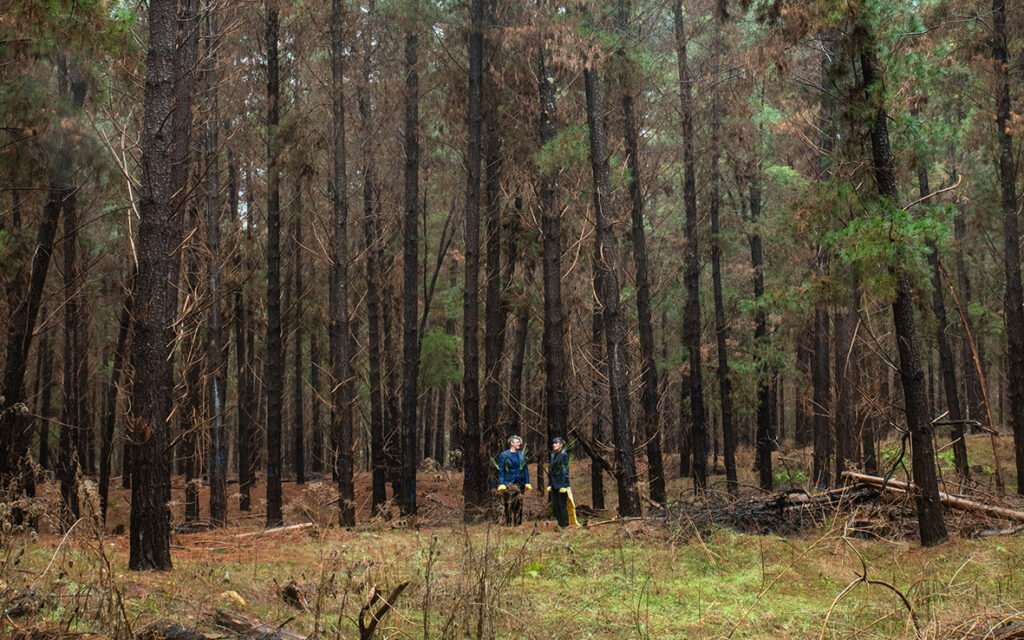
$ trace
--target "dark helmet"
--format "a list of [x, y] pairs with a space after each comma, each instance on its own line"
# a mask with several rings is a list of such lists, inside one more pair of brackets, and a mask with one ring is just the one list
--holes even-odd
[[560, 444], [564, 446], [565, 442], [563, 438], [561, 437], [555, 437], [552, 442], [554, 444]]

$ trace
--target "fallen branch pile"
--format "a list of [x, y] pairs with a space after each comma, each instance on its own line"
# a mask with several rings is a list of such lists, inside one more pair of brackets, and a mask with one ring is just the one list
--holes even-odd
[[[939, 492], [940, 501], [944, 504], [955, 508], [984, 513], [988, 515], [1017, 522], [1024, 522], [1024, 512], [986, 504], [941, 492]], [[867, 485], [894, 492], [905, 493], [914, 489], [913, 484], [891, 479], [887, 480], [883, 478], [849, 471], [845, 471], [842, 475]]]
[[[850, 519], [847, 529], [864, 534], [887, 536], [914, 535], [915, 511], [909, 499], [914, 490], [912, 483], [854, 472], [844, 472], [843, 477], [850, 483], [843, 487], [815, 494], [797, 491], [737, 498], [729, 494], [708, 493], [703, 501], [680, 503], [672, 506], [663, 516], [671, 522], [701, 528], [713, 525], [724, 526], [745, 532], [787, 534], [796, 533], [835, 518], [859, 505], [870, 506], [857, 512], [857, 520]], [[1024, 533], [1024, 512], [962, 496], [940, 492], [940, 501], [950, 509], [959, 512], [956, 528], [964, 535], [977, 536], [1012, 535]]]

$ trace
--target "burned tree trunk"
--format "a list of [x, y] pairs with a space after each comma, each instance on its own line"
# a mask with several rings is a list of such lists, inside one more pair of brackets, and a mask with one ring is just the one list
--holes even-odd
[[[911, 438], [913, 477], [917, 489], [915, 497], [922, 546], [932, 546], [945, 540], [947, 536], [938, 489], [931, 425], [926, 407], [925, 386], [917, 336], [912, 291], [901, 248], [897, 247], [896, 261], [888, 268], [896, 284], [896, 295], [892, 305], [894, 323], [896, 332], [906, 416]], [[888, 115], [884, 104], [879, 101], [876, 83], [880, 82], [874, 34], [869, 24], [857, 23], [854, 35], [861, 67], [866, 102], [873, 112], [869, 133], [872, 152], [872, 168], [879, 194], [890, 208], [897, 207], [898, 193], [887, 125]]]
[[[539, 177], [544, 303], [543, 347], [545, 374], [545, 412], [548, 442], [554, 436], [566, 437], [568, 426], [568, 399], [566, 391], [566, 378], [565, 335], [561, 282], [562, 277], [561, 266], [562, 243], [561, 238], [561, 214], [557, 205], [558, 189], [556, 170], [542, 171]], [[556, 95], [553, 73], [548, 67], [549, 50], [543, 41], [538, 56], [538, 70], [540, 115], [538, 124], [541, 147], [554, 141], [557, 134]]]
[[[631, 232], [636, 273], [636, 301], [640, 347], [642, 391], [641, 400], [642, 408], [639, 434], [645, 439], [648, 464], [648, 481], [651, 499], [658, 504], [664, 504], [666, 500], [665, 480], [661, 447], [658, 376], [654, 358], [654, 335], [651, 314], [651, 295], [649, 282], [646, 237], [644, 226], [644, 196], [642, 192], [639, 153], [638, 126], [634, 109], [633, 71], [624, 48], [617, 52], [623, 59], [621, 79], [621, 106], [629, 175], [629, 191], [631, 207]], [[625, 0], [618, 0], [616, 7], [616, 24], [623, 33], [629, 33], [629, 16]]]
[[294, 260], [294, 296], [293, 300], [295, 321], [293, 363], [293, 416], [291, 449], [293, 466], [296, 474], [296, 483], [302, 486], [305, 482], [305, 427], [303, 398], [305, 387], [303, 372], [303, 349], [304, 337], [303, 298], [304, 294], [303, 281], [303, 219], [304, 215], [301, 202], [301, 179], [300, 177], [295, 192], [295, 212], [293, 224], [293, 234], [295, 251]]
[[[758, 355], [761, 361], [759, 367], [756, 445], [756, 466], [758, 473], [760, 488], [767, 491], [773, 488], [772, 452], [774, 448], [775, 437], [772, 431], [772, 399], [770, 374], [771, 370], [767, 362], [767, 354], [763, 352]], [[751, 263], [753, 271], [753, 286], [755, 302], [761, 303], [764, 299], [764, 263], [762, 241], [759, 225], [761, 217], [761, 196], [760, 165], [754, 170], [759, 171], [750, 187], [749, 197], [750, 209], [750, 219], [753, 231], [750, 237]], [[765, 349], [767, 340], [767, 312], [759, 305], [755, 318], [755, 330], [754, 337], [759, 349]]]
[[[116, 408], [121, 379], [124, 371], [133, 310], [134, 271], [125, 286], [117, 340], [112, 358], [111, 375], [105, 395], [101, 428], [100, 478], [98, 490], [102, 519], [106, 521], [113, 440], [117, 412]], [[43, 464], [41, 456], [40, 464]]]
[[170, 468], [168, 450], [173, 388], [173, 325], [177, 308], [177, 273], [181, 258], [176, 255], [181, 236], [182, 196], [187, 178], [188, 143], [191, 133], [191, 103], [197, 27], [194, 23], [198, 10], [195, 2], [185, 2], [182, 27], [183, 39], [179, 47], [177, 2], [173, 0], [151, 0], [149, 7], [149, 38], [141, 151], [142, 181], [140, 197], [140, 225], [137, 242], [138, 270], [134, 320], [132, 402], [127, 422], [132, 464], [129, 567], [133, 570], [170, 570]]
[[470, 7], [471, 28], [468, 38], [468, 129], [466, 207], [464, 234], [465, 271], [463, 305], [463, 351], [464, 363], [463, 386], [463, 404], [464, 424], [462, 448], [465, 476], [463, 488], [464, 506], [464, 518], [468, 521], [477, 519], [484, 505], [485, 455], [481, 450], [481, 430], [479, 410], [479, 358], [478, 347], [480, 194], [482, 149], [482, 100], [484, 5], [483, 0], [471, 0]]
[[584, 71], [591, 163], [593, 174], [593, 195], [596, 220], [596, 239], [600, 247], [599, 269], [600, 273], [600, 287], [597, 293], [601, 308], [604, 327], [612, 425], [612, 435], [615, 447], [615, 471], [619, 502], [618, 511], [621, 516], [636, 516], [641, 514], [631, 428], [627, 380], [626, 345], [619, 296], [619, 286], [617, 270], [618, 260], [612, 223], [611, 202], [608, 181], [609, 164], [598, 72], [589, 65]]
[[417, 69], [419, 38], [411, 26], [405, 37], [405, 137], [403, 260], [403, 334], [402, 417], [402, 459], [398, 502], [404, 515], [414, 515], [417, 510], [416, 490], [417, 448], [417, 389], [419, 362], [418, 303], [417, 277], [418, 267], [418, 242], [419, 130], [419, 78]]
[[271, 528], [283, 524], [281, 475], [282, 423], [284, 364], [281, 319], [280, 170], [279, 165], [279, 99], [280, 91], [278, 49], [279, 39], [279, 12], [277, 0], [267, 0], [266, 33], [267, 59], [267, 153], [268, 157], [267, 174], [267, 322], [266, 347], [267, 353], [266, 376], [267, 409], [266, 426], [267, 457], [266, 462], [267, 504], [266, 526]]
[[334, 466], [339, 492], [339, 524], [350, 527], [355, 525], [353, 438], [352, 416], [350, 407], [351, 391], [350, 373], [351, 349], [348, 302], [348, 248], [347, 225], [348, 211], [344, 95], [343, 89], [345, 46], [342, 38], [344, 5], [342, 0], [332, 0], [331, 45], [333, 142], [331, 187], [332, 207], [331, 253], [332, 265], [329, 299], [331, 313], [330, 340], [332, 391], [331, 395], [332, 439], [337, 448]]
[[689, 455], [681, 455], [680, 470], [688, 475], [692, 472], [695, 490], [702, 490], [707, 485], [707, 420], [704, 408], [701, 345], [701, 319], [699, 295], [700, 261], [698, 235], [693, 126], [692, 85], [687, 59], [687, 38], [684, 30], [681, 4], [673, 4], [673, 11], [679, 75], [684, 161], [684, 197], [686, 252], [684, 260], [684, 281], [687, 297], [683, 321], [683, 343], [688, 352], [689, 360], [688, 392], [690, 408], [689, 453], [692, 457], [692, 466], [683, 462]]
[[[969, 479], [969, 471], [962, 406], [956, 376], [956, 363], [947, 333], [948, 324], [945, 306], [943, 280], [939, 260], [937, 243], [929, 239], [927, 248], [932, 290], [931, 306], [936, 319], [936, 340], [938, 349], [940, 374], [942, 378], [942, 385], [950, 427], [950, 435], [954, 456], [954, 463], [958, 476], [963, 480]], [[927, 168], [919, 157], [917, 170], [920, 196], [925, 199], [931, 193], [929, 184]]]
[[218, 36], [216, 14], [212, 10], [206, 14], [206, 59], [204, 71], [209, 112], [206, 117], [204, 158], [205, 164], [206, 246], [207, 272], [210, 302], [206, 325], [207, 403], [207, 425], [209, 436], [207, 472], [210, 486], [209, 503], [211, 523], [223, 527], [227, 518], [227, 452], [228, 438], [224, 422], [227, 372], [227, 345], [221, 322], [221, 275], [222, 265], [220, 224], [221, 204], [219, 166], [219, 135], [218, 83], [216, 43]]
[[998, 85], [996, 92], [996, 123], [999, 152], [999, 173], [1004, 242], [1004, 271], [1006, 283], [1004, 298], [1004, 313], [1007, 337], [1007, 371], [1008, 421], [1013, 431], [1017, 477], [1017, 493], [1024, 496], [1024, 406], [1024, 305], [1024, 289], [1021, 278], [1016, 172], [1011, 127], [1013, 116], [1011, 109], [1006, 4], [1006, 0], [992, 0], [993, 25], [992, 52]]

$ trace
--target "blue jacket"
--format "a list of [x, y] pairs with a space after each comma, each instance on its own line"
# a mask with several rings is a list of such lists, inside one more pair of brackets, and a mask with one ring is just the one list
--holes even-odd
[[563, 450], [559, 452], [552, 452], [550, 457], [549, 476], [550, 480], [548, 485], [554, 490], [569, 487], [569, 463], [570, 461], [569, 454]]
[[504, 450], [499, 454], [498, 467], [498, 485], [509, 485], [514, 484], [519, 485], [521, 489], [530, 483], [528, 466], [526, 457], [524, 452], [518, 451]]

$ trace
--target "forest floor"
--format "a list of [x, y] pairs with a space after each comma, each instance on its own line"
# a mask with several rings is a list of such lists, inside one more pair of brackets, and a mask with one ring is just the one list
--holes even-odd
[[[369, 515], [368, 478], [357, 478], [360, 526], [348, 531], [331, 525], [338, 511], [329, 477], [285, 487], [285, 524], [314, 523], [302, 529], [263, 533], [262, 486], [253, 495], [253, 514], [240, 514], [234, 495], [227, 528], [173, 536], [173, 571], [132, 573], [127, 567], [127, 491], [115, 490], [106, 528], [86, 516], [65, 536], [56, 534], [44, 516], [39, 534], [19, 533], [6, 527], [0, 540], [0, 638], [44, 638], [28, 630], [51, 629], [113, 637], [136, 637], [150, 623], [166, 619], [202, 631], [208, 638], [233, 637], [214, 627], [213, 614], [219, 610], [255, 617], [303, 636], [359, 638], [358, 615], [375, 585], [386, 596], [403, 581], [410, 581], [378, 629], [377, 638], [660, 638], [993, 638], [1024, 638], [1024, 607], [1024, 537], [974, 538], [979, 523], [953, 511], [948, 514], [951, 540], [929, 550], [919, 547], [905, 508], [867, 504], [843, 508], [819, 518], [792, 535], [746, 533], [719, 526], [694, 526], [683, 518], [659, 517], [609, 522], [613, 511], [593, 516], [587, 527], [558, 530], [547, 518], [542, 492], [528, 495], [525, 524], [511, 529], [488, 523], [464, 526], [460, 519], [461, 475], [454, 472], [425, 470], [418, 476], [420, 516], [415, 523]], [[992, 446], [987, 436], [972, 436], [969, 449], [979, 482], [972, 494], [992, 488]], [[855, 518], [890, 519], [885, 535], [854, 536], [847, 525]], [[577, 502], [589, 502], [589, 465], [575, 464], [573, 480]], [[678, 461], [669, 458], [670, 496], [689, 501], [688, 481], [676, 478]], [[776, 467], [797, 483], [806, 461], [799, 455]], [[306, 608], [285, 602], [281, 590], [293, 581], [307, 598]], [[181, 485], [174, 485], [173, 523], [181, 523]], [[740, 457], [741, 480], [752, 480], [749, 453]], [[1006, 496], [999, 503], [1021, 509], [1021, 502]], [[1012, 460], [1002, 460], [1004, 476], [1012, 475]], [[614, 504], [614, 486], [606, 477], [606, 493]], [[52, 507], [51, 486], [40, 500]], [[1002, 441], [1000, 454], [1013, 451]]]

